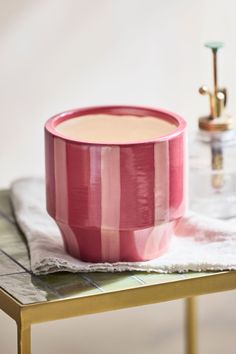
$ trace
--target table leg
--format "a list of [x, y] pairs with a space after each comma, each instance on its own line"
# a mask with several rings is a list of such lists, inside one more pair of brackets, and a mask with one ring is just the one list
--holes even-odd
[[27, 323], [21, 322], [19, 323], [17, 323], [17, 329], [18, 347], [18, 354], [31, 354], [31, 325]]
[[197, 354], [197, 306], [196, 297], [188, 297], [190, 298], [186, 298], [186, 316], [185, 320], [186, 332], [186, 354]]

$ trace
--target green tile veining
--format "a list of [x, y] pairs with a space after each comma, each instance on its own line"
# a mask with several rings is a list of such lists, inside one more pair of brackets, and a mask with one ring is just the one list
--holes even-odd
[[25, 242], [25, 238], [16, 225], [3, 218], [0, 217], [0, 247], [7, 245], [10, 243], [19, 243], [19, 242], [24, 244]]
[[2, 248], [3, 251], [10, 256], [26, 269], [30, 271], [31, 267], [30, 266], [30, 261], [29, 257], [28, 250], [25, 244], [22, 244], [18, 243], [20, 244], [11, 245], [3, 247]]
[[30, 274], [25, 272], [26, 273], [22, 273], [11, 275], [6, 275], [0, 276], [0, 287], [2, 288], [19, 301], [23, 304], [28, 304], [32, 303], [48, 301], [57, 298], [57, 296], [41, 282], [34, 276]]
[[107, 291], [114, 291], [126, 289], [134, 288], [142, 286], [141, 282], [138, 281], [138, 280], [131, 276], [133, 274], [128, 272], [116, 273], [98, 273], [92, 272], [94, 273], [88, 273], [87, 276], [89, 278], [98, 285], [98, 286]]
[[[10, 256], [14, 258], [14, 259], [25, 267], [25, 268], [30, 269], [29, 255], [24, 236], [23, 235], [15, 224], [6, 219], [5, 217], [0, 214], [0, 248]], [[14, 220], [12, 214], [12, 210], [10, 202], [9, 193], [8, 191], [0, 191], [0, 210], [6, 215]]]
[[59, 298], [70, 297], [78, 297], [97, 294], [102, 292], [100, 290], [91, 284], [78, 274], [70, 273], [57, 273], [41, 276], [39, 277], [43, 282], [55, 292], [57, 293]]
[[9, 255], [22, 265], [29, 270], [30, 270], [30, 266], [29, 255], [28, 251], [24, 237], [17, 227], [16, 226], [5, 219], [4, 218], [0, 218], [0, 249], [7, 253]]
[[24, 269], [22, 268], [18, 265], [12, 260], [0, 251], [0, 276], [8, 274], [10, 274], [24, 272]]
[[179, 280], [183, 280], [183, 278], [182, 274], [177, 273], [165, 274], [160, 274], [153, 272], [135, 272], [134, 274], [140, 279], [147, 285], [151, 285], [156, 284], [166, 283]]
[[198, 278], [200, 277], [209, 276], [216, 274], [218, 273], [216, 272], [210, 272], [212, 271], [204, 272], [190, 272], [192, 271], [186, 273], [182, 273], [182, 279]]
[[175, 281], [181, 281], [186, 280], [192, 278], [197, 278], [205, 276], [207, 276], [215, 274], [216, 273], [208, 272], [195, 272], [179, 273], [175, 273], [161, 274], [153, 272], [135, 272], [134, 274], [139, 278], [144, 281], [146, 285], [150, 284], [150, 285], [167, 283]]

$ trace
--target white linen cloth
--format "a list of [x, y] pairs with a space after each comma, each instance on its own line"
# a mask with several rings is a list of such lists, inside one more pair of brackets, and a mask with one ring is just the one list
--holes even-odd
[[151, 261], [137, 262], [99, 263], [88, 263], [74, 258], [66, 253], [60, 232], [54, 220], [47, 214], [45, 204], [45, 189], [44, 180], [40, 178], [24, 178], [14, 182], [11, 187], [11, 198], [17, 222], [25, 235], [29, 246], [32, 272], [36, 274], [45, 274], [62, 271], [77, 272], [102, 271], [106, 272], [125, 271], [129, 270], [152, 271], [163, 273], [194, 271], [204, 271], [231, 270], [236, 269], [236, 224], [209, 218], [189, 212], [189, 214], [176, 224], [175, 230], [175, 234], [172, 239], [170, 247], [167, 253], [160, 257]]

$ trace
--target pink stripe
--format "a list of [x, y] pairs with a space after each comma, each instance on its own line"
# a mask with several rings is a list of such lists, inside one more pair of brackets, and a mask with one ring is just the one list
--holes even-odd
[[123, 230], [143, 229], [154, 225], [154, 148], [153, 144], [145, 144], [143, 145], [134, 145], [122, 147], [120, 151], [120, 163], [121, 185], [121, 205], [120, 228]]
[[160, 224], [154, 227], [136, 230], [123, 230], [120, 232], [121, 236], [121, 261], [129, 260], [130, 261], [143, 261], [155, 258], [161, 255], [168, 248], [170, 239], [172, 235], [173, 229], [173, 222]]
[[101, 227], [102, 259], [113, 262], [119, 260], [120, 256], [120, 235], [119, 231], [120, 223], [120, 147], [102, 147], [101, 158], [101, 194], [102, 216]]
[[67, 249], [71, 255], [78, 258], [80, 257], [80, 253], [78, 239], [75, 234], [71, 227], [63, 223], [58, 223], [58, 224], [63, 235], [66, 235], [66, 237], [64, 237], [64, 241]]
[[154, 144], [154, 153], [155, 175], [155, 205], [155, 226], [163, 222], [167, 222], [169, 219], [169, 150], [168, 141], [163, 142]]
[[88, 196], [90, 172], [90, 154], [89, 147], [86, 147], [74, 144], [67, 144], [67, 168], [68, 174], [67, 178], [68, 190], [69, 206], [68, 211], [69, 215], [68, 217], [70, 225], [83, 227], [92, 226], [88, 224], [89, 217], [89, 205]]
[[68, 222], [68, 204], [67, 181], [67, 167], [66, 148], [66, 144], [63, 140], [54, 138], [54, 157], [55, 179], [55, 217], [58, 221], [66, 223]]

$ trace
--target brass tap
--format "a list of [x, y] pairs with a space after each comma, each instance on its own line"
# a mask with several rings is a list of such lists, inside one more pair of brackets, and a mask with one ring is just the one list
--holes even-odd
[[227, 101], [227, 92], [226, 88], [219, 88], [218, 85], [217, 54], [219, 49], [223, 47], [224, 44], [221, 42], [209, 42], [204, 45], [212, 50], [213, 58], [213, 84], [214, 86], [212, 92], [208, 87], [204, 85], [199, 88], [199, 93], [203, 95], [208, 95], [210, 103], [210, 114], [207, 116], [199, 118], [199, 127], [201, 130], [212, 131], [222, 131], [229, 130], [233, 128], [232, 119], [225, 113], [225, 109]]

